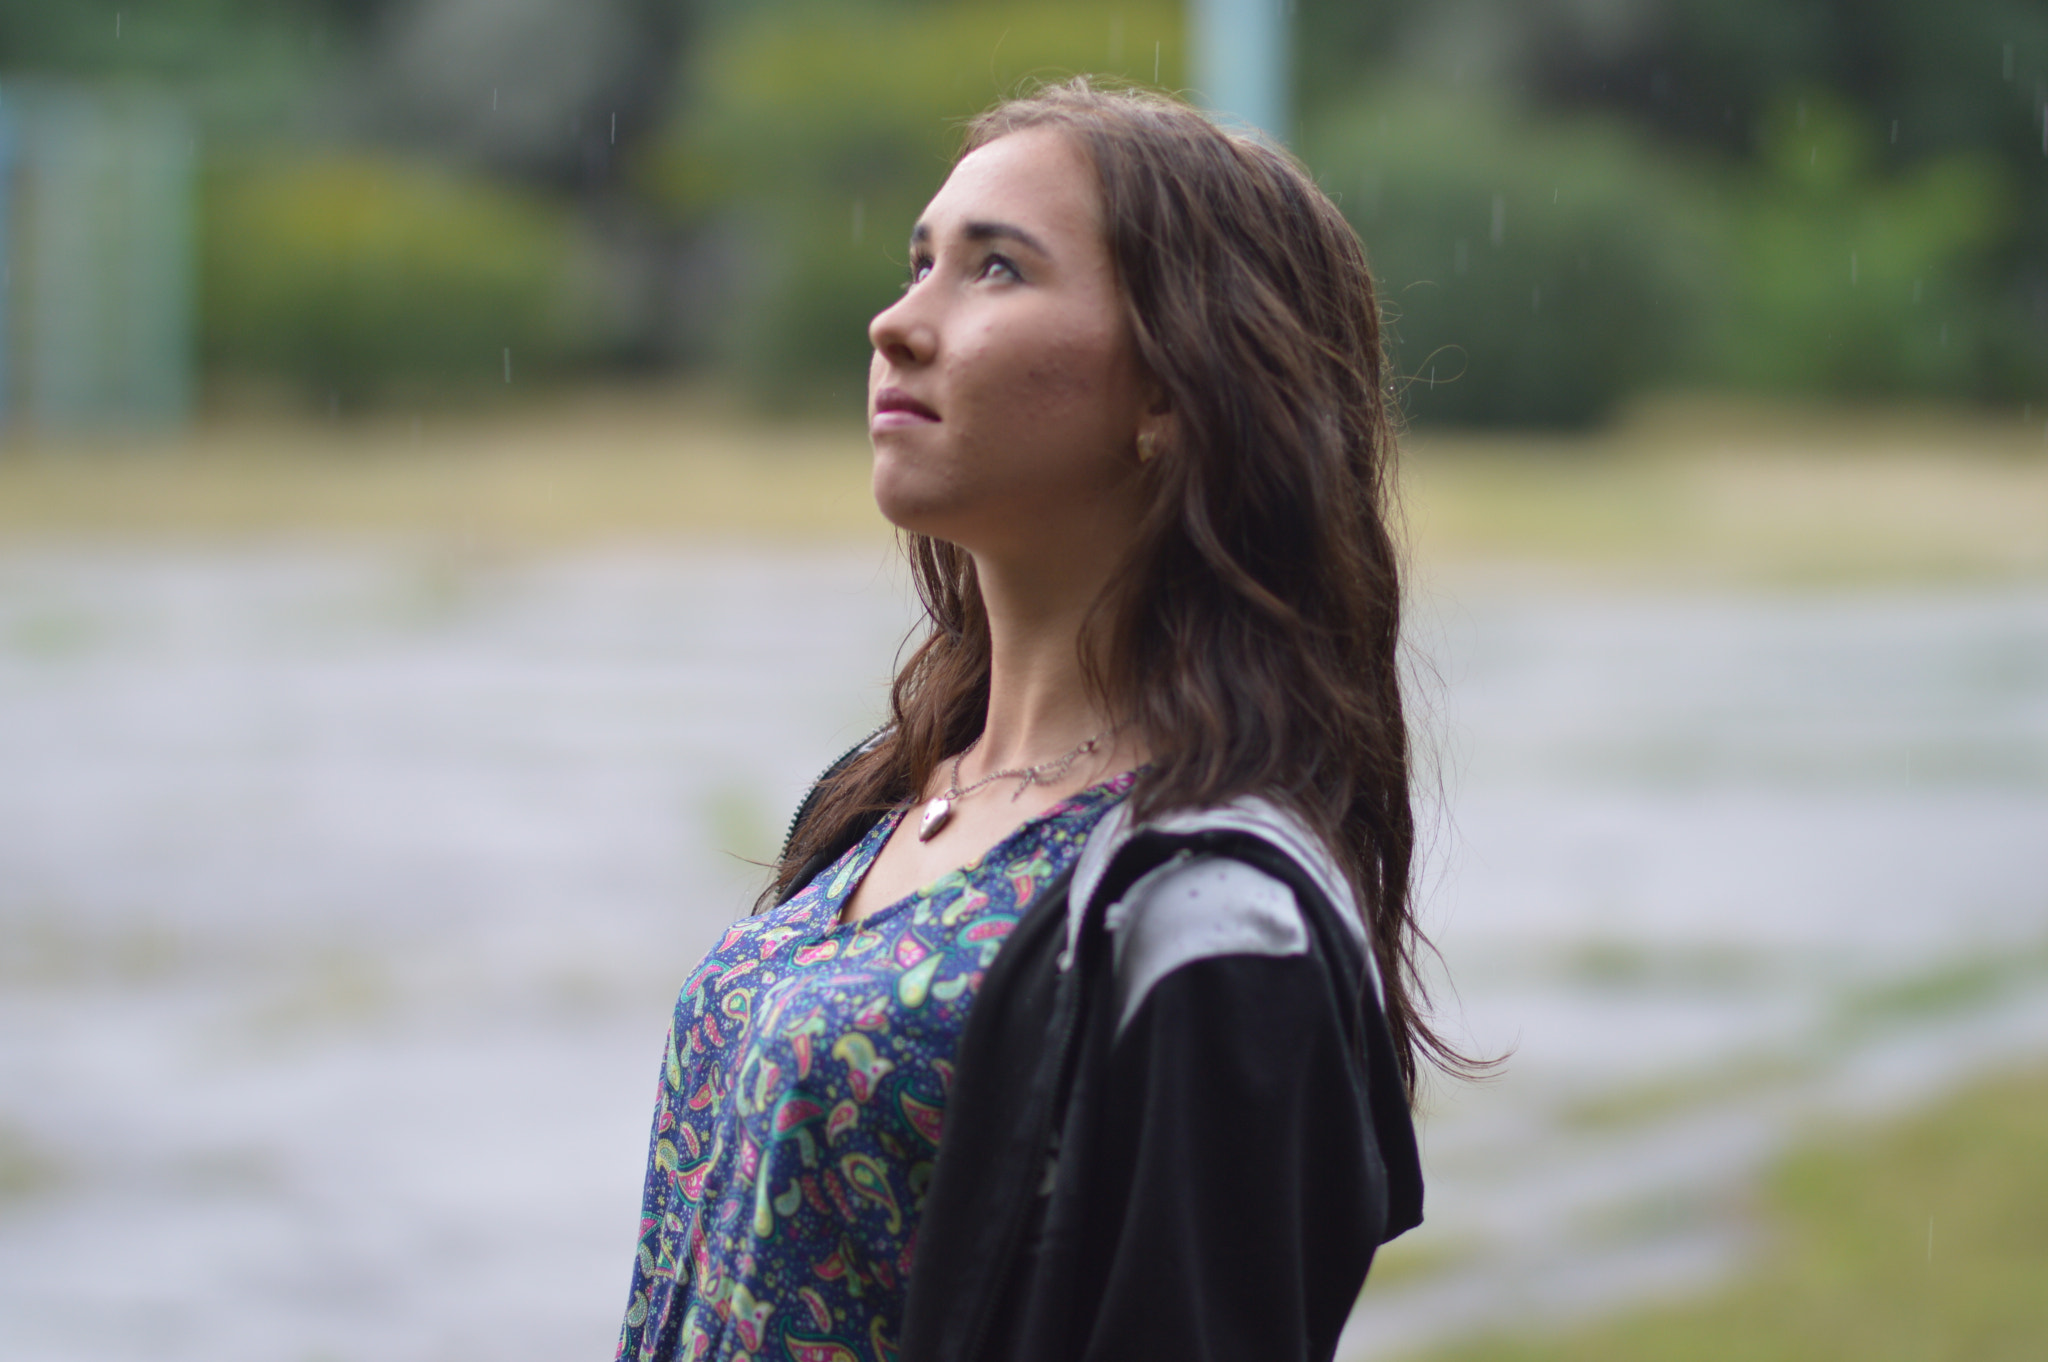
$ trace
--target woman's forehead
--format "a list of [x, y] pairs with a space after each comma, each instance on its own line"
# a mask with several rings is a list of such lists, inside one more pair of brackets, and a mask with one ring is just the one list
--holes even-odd
[[919, 228], [935, 237], [969, 233], [975, 224], [1000, 223], [1013, 225], [1046, 242], [1078, 236], [1100, 239], [1099, 191], [1091, 164], [1069, 136], [1060, 130], [1040, 127], [1010, 133], [977, 147], [961, 159], [921, 216]]

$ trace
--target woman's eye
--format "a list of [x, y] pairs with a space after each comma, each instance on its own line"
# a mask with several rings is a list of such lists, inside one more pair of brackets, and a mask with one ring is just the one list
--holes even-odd
[[982, 277], [1004, 279], [1011, 281], [1019, 280], [1021, 276], [1013, 263], [1003, 256], [993, 255], [984, 262], [981, 273]]
[[909, 277], [904, 286], [906, 290], [920, 282], [932, 272], [933, 262], [928, 258], [912, 260]]

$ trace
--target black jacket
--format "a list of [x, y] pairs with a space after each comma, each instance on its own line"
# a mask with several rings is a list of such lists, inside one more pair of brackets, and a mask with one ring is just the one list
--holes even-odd
[[[1098, 824], [1079, 861], [1034, 902], [988, 971], [968, 1017], [908, 1284], [901, 1362], [1268, 1362], [1331, 1357], [1378, 1245], [1421, 1221], [1421, 1183], [1415, 1140], [1370, 964], [1343, 879], [1299, 822], [1259, 799], [1129, 827], [1122, 805]], [[1243, 893], [1202, 904], [1183, 930], [1161, 909], [1150, 927], [1119, 939], [1110, 919], [1172, 872], [1208, 868], [1216, 885], [1285, 885], [1294, 901], [1284, 909], [1246, 907]], [[799, 887], [852, 842], [847, 840], [796, 879]]]

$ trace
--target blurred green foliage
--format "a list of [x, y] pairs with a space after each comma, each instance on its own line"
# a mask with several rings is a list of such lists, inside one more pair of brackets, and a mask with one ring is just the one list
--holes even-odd
[[506, 382], [507, 357], [516, 378], [546, 373], [577, 357], [590, 336], [588, 310], [578, 304], [571, 219], [562, 206], [481, 178], [368, 154], [266, 160], [213, 173], [207, 184], [203, 216], [203, 323], [206, 354], [219, 367], [289, 376], [320, 398], [332, 395], [353, 405], [420, 381], [459, 386]]
[[1984, 1084], [1912, 1120], [1799, 1150], [1775, 1169], [1764, 1192], [1768, 1242], [1737, 1280], [1690, 1302], [1640, 1308], [1613, 1320], [1538, 1337], [1493, 1339], [1432, 1354], [1440, 1362], [1830, 1362], [2034, 1362], [2048, 1337], [2048, 1161], [2048, 1075], [2035, 1073]]
[[1780, 96], [1767, 110], [1758, 129], [1758, 162], [1737, 203], [1731, 269], [1735, 308], [1712, 373], [1744, 386], [1855, 395], [1894, 392], [1965, 394], [1995, 378], [2001, 356], [1994, 296], [1999, 281], [1984, 265], [2015, 225], [2016, 188], [2006, 167], [1986, 150], [1947, 152], [1887, 174], [1873, 120], [1842, 98], [1816, 91]]
[[2026, 347], [1999, 329], [1998, 276], [1985, 266], [2016, 224], [2014, 177], [1999, 159], [1980, 149], [1931, 157], [1894, 172], [1881, 163], [1877, 131], [1852, 103], [1818, 90], [1786, 95], [1764, 113], [1755, 161], [1741, 162], [1698, 148], [1679, 153], [1613, 116], [1585, 114], [1530, 123], [1519, 109], [1398, 86], [1318, 118], [1302, 150], [1366, 240], [1390, 320], [1390, 343], [1411, 416], [1471, 423], [1586, 424], [1645, 386], [1695, 384], [1801, 393], [1971, 396], [2005, 387], [2024, 391]]
[[[720, 362], [775, 402], [859, 391], [867, 318], [891, 296], [906, 228], [941, 178], [961, 119], [1036, 79], [1086, 72], [1183, 89], [1185, 0], [527, 0], [498, 14], [472, 0], [0, 0], [0, 69], [99, 81], [145, 80], [180, 95], [200, 117], [206, 156], [230, 168], [267, 156], [273, 170], [210, 175], [206, 354], [216, 365], [263, 368], [309, 387], [370, 392], [485, 370], [507, 343], [536, 362]], [[1721, 386], [1850, 398], [1910, 396], [2048, 405], [2048, 10], [2036, 0], [1608, 0], [1298, 1], [1294, 143], [1361, 229], [1387, 294], [1396, 362], [1421, 420], [1582, 425], [1648, 387]], [[572, 240], [586, 241], [619, 333], [592, 350], [588, 315], [561, 300], [579, 290]], [[363, 176], [363, 206], [314, 211], [320, 176]], [[297, 179], [276, 168], [309, 154], [318, 165]], [[561, 34], [610, 33], [565, 53]]]
[[1093, 4], [1054, 0], [1023, 5], [838, 3], [764, 7], [726, 25], [698, 52], [695, 94], [638, 164], [639, 183], [680, 221], [729, 212], [747, 223], [740, 305], [726, 337], [726, 351], [759, 390], [785, 400], [820, 388], [839, 399], [861, 390], [868, 348], [866, 322], [892, 298], [905, 270], [905, 243], [917, 213], [941, 181], [965, 119], [1032, 80], [1086, 73], [1171, 84], [1182, 77], [1182, 25], [1179, 5], [1142, 2], [1110, 11]]
[[1389, 344], [1411, 416], [1477, 422], [1583, 423], [1599, 416], [1624, 395], [1705, 360], [1713, 302], [1707, 284], [1719, 268], [1721, 242], [1712, 225], [1718, 206], [1705, 187], [1661, 161], [1647, 143], [1610, 121], [1582, 119], [1527, 129], [1508, 110], [1397, 87], [1322, 120], [1303, 152], [1365, 240], [1389, 325]]

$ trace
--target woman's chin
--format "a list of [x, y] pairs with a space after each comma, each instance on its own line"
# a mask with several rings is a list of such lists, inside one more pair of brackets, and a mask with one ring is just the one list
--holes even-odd
[[890, 523], [903, 531], [945, 539], [945, 527], [957, 519], [957, 508], [943, 491], [912, 475], [908, 469], [894, 468], [878, 457], [872, 480], [872, 493], [877, 508]]

